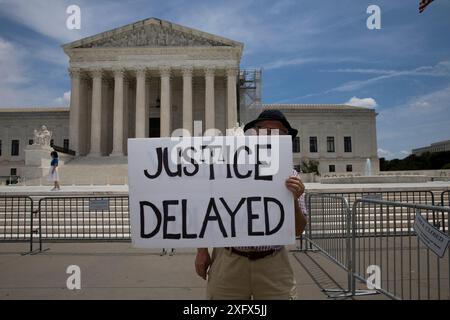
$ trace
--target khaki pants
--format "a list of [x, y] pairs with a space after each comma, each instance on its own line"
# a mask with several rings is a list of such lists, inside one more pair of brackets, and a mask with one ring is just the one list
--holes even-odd
[[296, 289], [296, 284], [293, 272], [286, 249], [284, 248], [274, 254], [258, 260], [249, 260], [248, 258], [232, 253], [228, 250], [223, 248], [214, 248], [212, 255], [212, 264], [209, 271], [207, 289], [207, 298], [213, 300], [246, 300], [250, 299], [261, 300], [273, 300], [277, 299], [290, 300], [297, 298]]

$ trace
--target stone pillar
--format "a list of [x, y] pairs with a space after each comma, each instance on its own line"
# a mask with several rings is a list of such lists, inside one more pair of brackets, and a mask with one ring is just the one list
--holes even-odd
[[71, 94], [70, 103], [69, 136], [69, 148], [75, 151], [78, 156], [80, 152], [80, 141], [81, 125], [82, 121], [86, 121], [86, 119], [81, 119], [81, 92], [80, 88], [81, 84], [81, 74], [80, 69], [75, 68], [71, 68], [69, 71], [71, 78]]
[[146, 91], [145, 93], [146, 85], [146, 72], [145, 68], [140, 68], [136, 70], [136, 129], [136, 138], [145, 138], [146, 136], [145, 127], [146, 129], [146, 121], [149, 121], [146, 118]]
[[205, 71], [205, 131], [209, 129], [215, 129], [215, 89], [214, 91], [215, 83], [215, 70], [211, 68], [207, 68]]
[[124, 69], [119, 69], [114, 71], [114, 102], [113, 135], [113, 150], [111, 156], [124, 156], [123, 149], [124, 127]]
[[92, 71], [93, 84], [92, 95], [91, 125], [91, 147], [90, 151], [89, 156], [97, 157], [101, 156], [101, 134], [102, 102], [102, 80], [103, 72], [100, 68]]
[[236, 92], [237, 68], [231, 68], [227, 70], [227, 128], [231, 129], [237, 125], [237, 96]]
[[189, 131], [192, 136], [193, 134], [193, 97], [192, 84], [193, 68], [185, 68], [182, 70], [183, 76], [183, 128]]
[[124, 107], [124, 115], [123, 146], [123, 150], [125, 155], [127, 155], [127, 146], [129, 135], [129, 120], [130, 122], [129, 115], [130, 111], [129, 110], [130, 107], [129, 102], [130, 81], [127, 77], [124, 77]]
[[161, 132], [161, 137], [170, 137], [171, 133], [171, 123], [170, 119], [171, 115], [171, 72], [170, 68], [160, 68], [161, 84], [161, 106], [160, 110]]

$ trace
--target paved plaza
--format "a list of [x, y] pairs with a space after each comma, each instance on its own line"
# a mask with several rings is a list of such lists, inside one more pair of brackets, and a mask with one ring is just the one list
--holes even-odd
[[[44, 244], [44, 252], [33, 255], [21, 255], [28, 250], [28, 245], [24, 244], [1, 244], [0, 249], [0, 299], [142, 299], [175, 300], [195, 300], [204, 299], [206, 282], [196, 275], [194, 269], [195, 250], [177, 250], [174, 256], [160, 256], [160, 250], [145, 250], [132, 248], [130, 243], [56, 243]], [[346, 288], [346, 273], [319, 253], [306, 253], [290, 252], [290, 257], [298, 285], [298, 298], [302, 300], [310, 299], [321, 300], [328, 298], [321, 288]], [[71, 276], [65, 272], [69, 265], [78, 265], [81, 270], [81, 290], [68, 290], [66, 286], [67, 277]], [[382, 295], [359, 297], [357, 299], [388, 299]]]
[[[0, 248], [0, 299], [132, 299], [193, 300], [204, 299], [206, 283], [196, 275], [194, 269], [195, 249], [179, 249], [174, 256], [166, 255], [161, 257], [159, 249], [136, 249], [128, 242], [102, 242], [98, 243], [77, 241], [67, 243], [43, 242], [43, 253], [31, 254], [23, 254], [29, 251], [29, 243], [1, 243]], [[331, 299], [322, 289], [347, 288], [347, 274], [329, 259], [319, 252], [300, 252], [295, 250], [297, 246], [292, 246], [289, 255], [295, 274], [298, 286], [298, 296], [299, 300], [314, 299]], [[50, 192], [47, 186], [19, 187], [0, 187], [0, 195], [6, 196], [19, 195], [28, 195], [35, 199], [51, 196], [107, 196], [128, 195], [128, 186], [63, 186], [62, 191]], [[309, 192], [369, 192], [396, 190], [430, 190], [434, 191], [450, 189], [450, 182], [431, 182], [426, 184], [404, 184], [400, 186], [395, 184], [349, 185], [328, 185], [313, 183], [305, 185]], [[66, 273], [67, 266], [76, 265], [81, 268], [81, 290], [68, 290], [66, 286], [67, 279], [70, 275]], [[379, 294], [368, 296], [354, 297], [350, 299], [388, 299], [385, 295]], [[359, 282], [358, 289], [365, 289], [365, 285]]]

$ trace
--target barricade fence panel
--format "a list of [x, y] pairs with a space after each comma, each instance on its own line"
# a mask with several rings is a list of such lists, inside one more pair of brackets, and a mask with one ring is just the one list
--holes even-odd
[[320, 250], [331, 258], [339, 265], [344, 268], [348, 268], [350, 248], [350, 226], [351, 220], [350, 215], [351, 211], [348, 202], [344, 197], [332, 195], [313, 194], [309, 194], [306, 198], [309, 216], [307, 228], [304, 237], [307, 241], [313, 244], [315, 248]]
[[441, 205], [444, 206], [450, 207], [450, 190], [446, 190], [441, 193]]
[[[366, 199], [361, 199], [354, 202], [352, 213], [352, 262], [354, 277], [362, 281], [367, 281], [369, 274], [373, 268], [379, 268], [381, 278], [379, 290], [394, 299], [450, 299], [449, 292], [450, 285], [449, 260], [448, 249], [442, 259], [424, 244], [418, 237], [414, 228], [416, 214], [422, 216], [429, 224], [429, 230], [434, 227], [440, 231], [448, 230], [448, 216], [450, 208], [435, 206]], [[437, 223], [436, 215], [442, 218]], [[354, 280], [351, 288], [355, 288]]]
[[0, 242], [15, 242], [30, 241], [30, 237], [33, 227], [32, 223], [33, 205], [33, 201], [30, 197], [24, 196], [0, 196]]
[[[427, 190], [416, 190], [412, 191], [391, 191], [369, 192], [359, 192], [325, 193], [320, 194], [331, 196], [338, 196], [345, 197], [348, 201], [349, 205], [360, 199], [371, 199], [388, 201], [406, 203], [417, 203], [429, 205], [435, 205], [439, 196], [440, 191], [436, 196], [434, 192]], [[433, 212], [432, 215], [433, 224], [445, 232], [446, 224], [448, 221], [442, 213]], [[396, 218], [407, 224], [407, 216], [398, 211]], [[373, 214], [367, 220], [363, 221], [365, 228], [368, 228], [367, 223], [372, 225], [375, 223]], [[379, 230], [379, 234], [388, 230], [385, 228]], [[356, 227], [362, 227], [361, 223]]]
[[89, 240], [93, 241], [116, 240], [131, 240], [128, 196], [121, 196], [119, 197], [60, 197], [44, 198], [39, 201], [39, 231], [40, 239], [45, 240]]
[[[355, 279], [363, 281], [365, 290], [367, 280], [374, 267], [379, 267], [381, 274], [381, 281], [379, 291], [395, 299], [449, 299], [449, 258], [448, 249], [443, 259], [439, 257], [419, 240], [413, 228], [417, 210], [421, 209], [420, 213], [430, 225], [444, 234], [448, 234], [448, 217], [450, 208], [442, 208], [442, 206], [433, 206], [435, 195], [428, 191], [408, 192], [350, 193], [333, 193], [307, 194], [307, 203], [309, 214], [308, 225], [302, 238], [301, 249], [317, 249], [347, 271], [351, 283], [349, 287], [354, 295], [356, 294]], [[356, 207], [349, 209], [345, 197], [352, 199]], [[423, 201], [425, 204], [414, 205], [414, 201]], [[346, 253], [351, 252], [350, 259]], [[348, 238], [352, 238], [349, 245]], [[398, 202], [392, 201], [385, 199], [392, 199]]]

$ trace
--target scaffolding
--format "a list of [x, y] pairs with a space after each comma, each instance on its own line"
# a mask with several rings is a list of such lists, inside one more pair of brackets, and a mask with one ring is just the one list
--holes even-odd
[[247, 70], [240, 70], [239, 75], [239, 104], [238, 108], [239, 122], [241, 126], [257, 118], [262, 111], [262, 100], [261, 87], [262, 71], [259, 69], [249, 69]]

